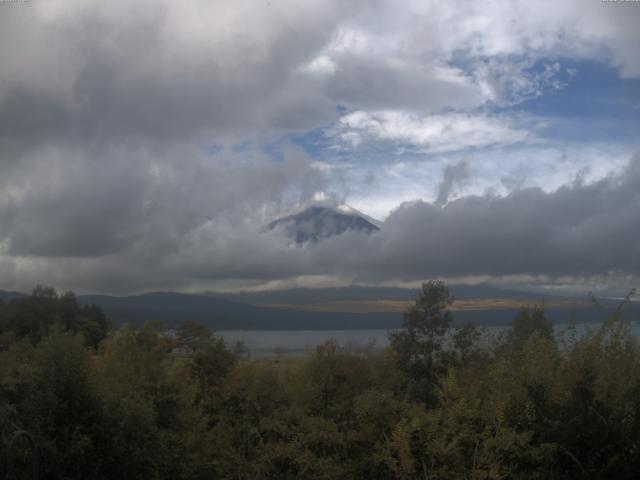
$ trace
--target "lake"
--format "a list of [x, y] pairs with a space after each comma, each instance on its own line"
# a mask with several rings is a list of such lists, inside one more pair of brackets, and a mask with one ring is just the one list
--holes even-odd
[[[249, 354], [254, 357], [266, 357], [278, 355], [294, 356], [303, 354], [306, 350], [311, 349], [328, 341], [333, 340], [342, 347], [363, 347], [373, 343], [378, 348], [385, 348], [389, 343], [388, 336], [389, 330], [379, 329], [372, 329], [368, 330], [236, 330], [218, 331], [228, 344], [232, 345], [236, 342], [242, 341]], [[484, 338], [489, 338], [508, 328], [503, 326], [493, 326], [489, 327], [480, 327]], [[576, 325], [576, 331], [578, 335], [597, 329], [602, 323], [582, 323]], [[640, 323], [632, 322], [632, 331], [636, 336], [640, 336]], [[567, 324], [558, 324], [554, 326], [558, 335], [567, 328]]]

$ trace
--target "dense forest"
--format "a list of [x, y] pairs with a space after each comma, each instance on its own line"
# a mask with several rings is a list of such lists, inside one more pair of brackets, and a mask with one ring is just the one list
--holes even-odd
[[[187, 320], [172, 337], [149, 324], [136, 330], [127, 326], [114, 331], [100, 308], [80, 305], [74, 295], [39, 287], [29, 297], [0, 304], [0, 449], [4, 449], [14, 431], [29, 431], [38, 445], [42, 478], [61, 479], [508, 479], [636, 478], [640, 469], [640, 348], [620, 310], [604, 319], [599, 330], [580, 336], [570, 325], [563, 335], [556, 336], [541, 307], [521, 310], [506, 333], [487, 340], [472, 325], [453, 329], [448, 288], [440, 281], [427, 282], [405, 315], [404, 328], [390, 334], [390, 348], [342, 348], [331, 341], [298, 358], [249, 359], [206, 328]], [[176, 356], [176, 345], [189, 354]]]

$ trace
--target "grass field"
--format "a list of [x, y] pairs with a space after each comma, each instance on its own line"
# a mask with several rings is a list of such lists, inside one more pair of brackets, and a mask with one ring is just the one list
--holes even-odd
[[[337, 301], [309, 304], [268, 304], [263, 306], [274, 308], [281, 308], [308, 311], [354, 313], [387, 313], [402, 312], [414, 302], [409, 301], [389, 300], [356, 300], [352, 301]], [[512, 299], [487, 298], [471, 299], [456, 300], [450, 308], [454, 311], [487, 310], [512, 310], [532, 306], [536, 302]], [[591, 306], [589, 302], [575, 300], [557, 300], [544, 302], [545, 308], [585, 308]]]

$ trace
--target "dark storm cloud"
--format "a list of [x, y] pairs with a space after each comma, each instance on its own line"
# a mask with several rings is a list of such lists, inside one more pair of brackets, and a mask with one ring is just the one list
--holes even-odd
[[29, 285], [39, 281], [78, 288], [143, 288], [143, 284], [173, 286], [201, 276], [228, 274], [245, 277], [267, 275], [270, 270], [289, 274], [286, 266], [276, 266], [277, 256], [259, 262], [256, 246], [243, 241], [279, 212], [325, 188], [325, 181], [301, 152], [285, 151], [282, 161], [274, 161], [254, 149], [210, 155], [211, 147], [292, 130], [312, 128], [335, 117], [335, 103], [319, 93], [314, 79], [302, 75], [297, 68], [311, 59], [330, 38], [342, 18], [358, 10], [361, 3], [320, 2], [302, 7], [296, 2], [269, 3], [241, 2], [230, 3], [153, 1], [67, 2], [52, 1], [27, 3], [23, 8], [3, 9], [0, 24], [0, 258], [4, 285]]
[[[211, 28], [211, 38], [182, 38], [189, 25], [173, 24], [171, 2], [138, 2], [147, 7], [143, 15], [137, 7], [122, 9], [122, 2], [113, 2], [113, 13], [107, 2], [70, 3], [74, 15], [44, 15], [41, 5], [10, 11], [2, 20], [0, 57], [3, 67], [2, 88], [0, 92], [0, 139], [3, 143], [3, 161], [13, 160], [15, 149], [63, 137], [80, 143], [90, 136], [108, 142], [123, 138], [181, 140], [201, 135], [246, 134], [273, 128], [272, 116], [280, 128], [297, 128], [299, 117], [286, 113], [288, 107], [301, 108], [286, 103], [287, 98], [306, 98], [304, 81], [292, 82], [287, 90], [303, 90], [299, 94], [282, 92], [282, 87], [300, 63], [308, 59], [330, 37], [335, 19], [328, 15], [292, 23], [284, 21], [274, 35], [266, 29], [247, 32], [218, 33], [214, 22]], [[331, 118], [334, 106], [317, 96], [315, 106], [304, 111], [320, 115], [308, 120], [312, 124]], [[53, 9], [65, 7], [52, 1]], [[267, 20], [270, 12], [262, 11]]]
[[212, 157], [189, 148], [160, 151], [115, 147], [105, 150], [89, 150], [91, 161], [85, 161], [86, 148], [79, 150], [70, 147], [35, 155], [26, 169], [16, 170], [3, 182], [7, 189], [12, 185], [20, 185], [12, 197], [5, 195], [6, 202], [0, 206], [3, 238], [7, 240], [10, 254], [25, 256], [98, 256], [135, 251], [140, 255], [164, 255], [173, 251], [198, 229], [211, 223], [219, 231], [244, 222], [260, 226], [264, 215], [273, 215], [288, 202], [302, 201], [325, 186], [323, 178], [309, 167], [309, 162], [298, 151], [285, 152], [284, 161], [274, 162], [264, 156], [246, 153], [239, 157], [229, 154]]
[[638, 275], [640, 270], [640, 156], [636, 155], [624, 170], [591, 184], [576, 183], [548, 193], [538, 188], [521, 189], [503, 197], [492, 195], [463, 197], [450, 202], [443, 207], [419, 201], [402, 205], [389, 216], [378, 233], [366, 239], [351, 237], [336, 238], [318, 246], [317, 258], [322, 262], [331, 262], [332, 255], [341, 256], [340, 272], [378, 279], [417, 279], [438, 276], [477, 275], [601, 275], [612, 271]]
[[[463, 197], [441, 206], [422, 202], [407, 203], [395, 210], [378, 232], [370, 235], [352, 232], [301, 248], [288, 246], [286, 239], [276, 234], [259, 233], [259, 221], [245, 222], [242, 218], [253, 218], [248, 202], [233, 215], [204, 213], [183, 223], [180, 217], [186, 195], [174, 192], [175, 207], [171, 208], [172, 200], [149, 221], [140, 216], [140, 243], [134, 242], [117, 254], [71, 262], [68, 258], [59, 260], [60, 273], [100, 289], [112, 291], [175, 287], [220, 280], [241, 279], [255, 281], [283, 280], [308, 275], [327, 275], [367, 282], [412, 281], [431, 277], [542, 275], [552, 278], [606, 275], [612, 272], [634, 276], [640, 275], [640, 249], [637, 239], [640, 232], [640, 191], [640, 157], [635, 157], [623, 171], [591, 184], [576, 183], [548, 193], [536, 188], [518, 190], [504, 197], [491, 195]], [[188, 205], [186, 212], [199, 211], [194, 204]], [[227, 189], [221, 196], [233, 198], [231, 191]], [[271, 195], [265, 191], [262, 203]], [[266, 168], [259, 176], [269, 175]], [[259, 188], [257, 183], [245, 188]]]
[[[492, 195], [461, 197], [442, 206], [418, 201], [401, 205], [387, 218], [379, 232], [369, 235], [352, 231], [302, 248], [294, 247], [277, 232], [261, 233], [261, 227], [280, 211], [325, 187], [324, 180], [298, 153], [288, 153], [285, 161], [277, 164], [266, 158], [254, 158], [252, 162], [209, 165], [208, 157], [183, 157], [181, 168], [169, 169], [150, 155], [141, 168], [122, 162], [117, 174], [110, 175], [97, 164], [62, 182], [63, 171], [46, 178], [30, 192], [22, 192], [23, 201], [3, 211], [3, 237], [13, 254], [23, 256], [12, 263], [3, 257], [3, 268], [27, 282], [37, 282], [44, 276], [57, 285], [81, 285], [86, 289], [124, 293], [135, 290], [199, 287], [217, 282], [264, 282], [310, 276], [329, 276], [369, 283], [419, 280], [432, 277], [545, 275], [551, 278], [606, 275], [611, 273], [640, 276], [640, 190], [640, 157], [633, 158], [624, 170], [592, 184], [578, 182], [548, 193], [536, 188], [519, 189], [503, 197]], [[96, 180], [87, 186], [87, 177]]]

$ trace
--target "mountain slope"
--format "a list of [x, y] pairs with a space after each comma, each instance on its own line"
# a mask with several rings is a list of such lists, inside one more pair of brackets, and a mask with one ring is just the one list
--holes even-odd
[[324, 238], [342, 234], [347, 231], [360, 231], [369, 234], [380, 229], [376, 221], [347, 206], [331, 207], [319, 205], [314, 205], [294, 214], [275, 220], [267, 225], [266, 230], [282, 229], [295, 243], [300, 245], [310, 242], [316, 242]]
[[[373, 311], [362, 313], [358, 310], [339, 311], [328, 309], [323, 304], [334, 302], [351, 302], [355, 304], [373, 300], [395, 300], [412, 302], [417, 294], [417, 290], [396, 288], [383, 288], [350, 287], [326, 289], [302, 289], [274, 292], [227, 294], [224, 299], [219, 296], [158, 292], [139, 295], [120, 297], [102, 295], [86, 295], [77, 297], [82, 304], [95, 304], [101, 307], [112, 321], [114, 328], [126, 323], [138, 326], [147, 321], [158, 322], [165, 328], [173, 327], [185, 320], [196, 320], [216, 330], [260, 329], [265, 330], [329, 330], [352, 329], [391, 329], [400, 327], [402, 323], [401, 311]], [[602, 322], [620, 301], [604, 300], [607, 309], [595, 308], [586, 303], [570, 305], [563, 308], [556, 307], [553, 302], [564, 297], [552, 297], [498, 289], [486, 286], [452, 286], [452, 293], [459, 299], [509, 299], [534, 303], [546, 302], [548, 316], [557, 323], [565, 323], [574, 318], [579, 322]], [[517, 312], [518, 308], [497, 308], [493, 305], [483, 309], [454, 311], [455, 323], [459, 325], [466, 322], [482, 325], [507, 325]], [[640, 304], [634, 302], [625, 309], [625, 317], [640, 320]], [[0, 291], [0, 297], [7, 301], [27, 296], [21, 293]], [[266, 304], [288, 304], [287, 308], [270, 307]]]
[[[115, 327], [127, 323], [139, 326], [146, 321], [153, 321], [162, 323], [164, 327], [172, 327], [185, 320], [196, 320], [216, 330], [329, 330], [352, 329], [391, 329], [400, 327], [402, 323], [402, 312], [376, 312], [364, 313], [306, 310], [306, 305], [302, 304], [288, 308], [275, 308], [245, 304], [206, 295], [196, 295], [159, 292], [127, 297], [115, 297], [94, 295], [78, 297], [82, 303], [94, 303], [101, 307], [112, 320]], [[496, 309], [489, 308], [481, 310], [454, 311], [455, 325], [470, 322], [479, 325], [504, 325], [509, 324], [517, 312], [517, 308]], [[549, 317], [556, 323], [565, 323], [574, 318], [579, 322], [601, 322], [611, 313], [610, 309], [603, 310], [583, 305], [576, 305], [575, 307], [557, 308], [551, 306], [546, 310]], [[629, 305], [625, 313], [629, 318], [640, 319], [640, 305]], [[531, 304], [536, 302], [533, 298]]]
[[27, 297], [28, 295], [23, 293], [12, 291], [10, 291], [0, 290], [0, 300], [7, 302], [16, 299]]

